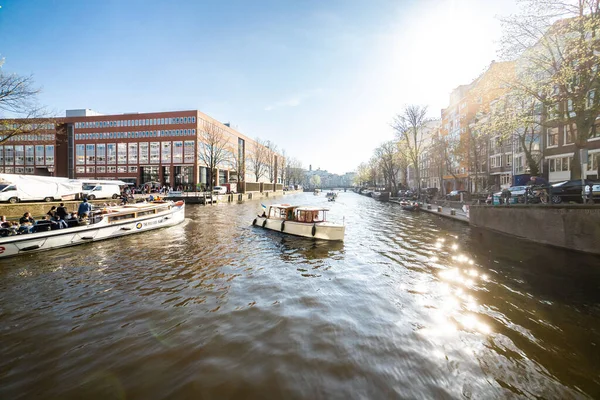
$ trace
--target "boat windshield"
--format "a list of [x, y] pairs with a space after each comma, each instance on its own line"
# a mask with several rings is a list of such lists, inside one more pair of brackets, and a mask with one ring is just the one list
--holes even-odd
[[295, 207], [270, 207], [269, 213], [268, 217], [274, 219], [293, 220], [294, 216], [294, 211]]
[[302, 209], [296, 211], [295, 219], [299, 222], [313, 223], [316, 222], [322, 222], [326, 221], [325, 210], [310, 210]]

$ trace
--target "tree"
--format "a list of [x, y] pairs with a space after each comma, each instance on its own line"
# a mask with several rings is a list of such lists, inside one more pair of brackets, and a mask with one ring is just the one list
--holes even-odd
[[301, 161], [294, 158], [288, 158], [286, 164], [286, 170], [285, 175], [288, 185], [297, 185], [302, 183], [304, 179], [304, 173]]
[[321, 184], [321, 178], [320, 176], [315, 174], [310, 179], [310, 183], [313, 188], [318, 188]]
[[[48, 117], [47, 111], [37, 103], [37, 97], [41, 90], [34, 86], [33, 76], [23, 76], [16, 74], [8, 74], [3, 72], [2, 67], [4, 60], [0, 58], [0, 145], [13, 137], [26, 134], [31, 135], [39, 135], [55, 128], [55, 120]], [[27, 122], [23, 122], [22, 119], [27, 119]]]
[[237, 151], [234, 150], [232, 153], [232, 168], [235, 170], [238, 182], [246, 182], [246, 162], [245, 147], [238, 147]]
[[275, 183], [278, 173], [278, 157], [277, 153], [278, 149], [276, 144], [268, 140], [265, 143], [266, 150], [265, 154], [266, 158], [267, 171], [268, 177], [271, 183]]
[[415, 170], [417, 193], [420, 194], [420, 178], [419, 163], [424, 147], [424, 143], [423, 136], [426, 125], [429, 121], [427, 117], [427, 106], [410, 105], [405, 107], [403, 111], [395, 117], [391, 127], [396, 131], [397, 138], [402, 145], [401, 149], [405, 151], [405, 155]]
[[286, 154], [286, 152], [283, 148], [281, 152], [281, 157], [279, 157], [280, 161], [279, 162], [279, 166], [278, 171], [279, 169], [280, 180], [282, 184], [285, 184], [285, 181], [287, 169], [287, 164], [288, 160]]
[[379, 159], [379, 163], [387, 188], [395, 195], [398, 190], [398, 184], [397, 179], [402, 167], [401, 162], [401, 156], [399, 152], [398, 146], [395, 141], [389, 141], [384, 143], [375, 150], [375, 156]]
[[231, 145], [228, 136], [228, 132], [214, 123], [207, 121], [203, 121], [199, 134], [199, 148], [198, 155], [200, 160], [207, 166], [209, 173], [209, 189], [211, 192], [214, 184], [214, 175], [216, 168], [222, 164], [231, 164]]
[[512, 89], [533, 97], [543, 105], [542, 122], [546, 127], [566, 126], [573, 138], [575, 150], [571, 165], [571, 179], [580, 179], [582, 174], [579, 150], [587, 148], [587, 143], [594, 128], [595, 119], [600, 115], [600, 0], [523, 0], [521, 14], [504, 19], [503, 55], [510, 58], [519, 57], [516, 78], [509, 83]]
[[256, 138], [251, 151], [249, 155], [250, 168], [251, 168], [257, 182], [259, 182], [262, 177], [266, 176], [267, 172], [268, 164], [267, 149], [264, 142], [260, 138]]

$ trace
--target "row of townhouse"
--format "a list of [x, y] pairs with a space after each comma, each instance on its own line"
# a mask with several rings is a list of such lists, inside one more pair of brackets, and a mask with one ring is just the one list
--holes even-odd
[[[541, 121], [542, 112], [541, 105], [536, 106], [532, 118], [536, 122], [527, 128], [529, 133], [523, 134], [524, 127], [518, 128], [511, 134], [496, 132], [492, 129], [484, 133], [478, 130], [487, 123], [490, 115], [503, 110], [495, 110], [508, 91], [490, 84], [498, 73], [513, 74], [515, 67], [515, 62], [492, 62], [489, 68], [480, 76], [468, 85], [462, 85], [453, 90], [450, 96], [449, 106], [441, 111], [441, 121], [437, 130], [430, 131], [424, 138], [427, 144], [423, 152], [420, 164], [421, 187], [439, 187], [444, 194], [454, 190], [467, 190], [471, 192], [482, 192], [527, 183], [531, 173], [523, 147], [527, 147], [533, 158], [538, 161], [539, 174], [550, 182], [556, 182], [571, 179], [570, 165], [575, 149], [572, 127], [560, 122]], [[583, 175], [589, 179], [600, 179], [600, 120], [598, 120], [588, 140], [588, 161]], [[411, 182], [411, 187], [416, 187], [416, 182]]]
[[[42, 131], [31, 134], [19, 134], [0, 144], [0, 173], [66, 177], [80, 179], [117, 179], [137, 185], [153, 182], [164, 185], [189, 187], [208, 186], [209, 174], [203, 131], [209, 125], [216, 127], [226, 142], [218, 144], [225, 155], [218, 158], [223, 160], [212, 173], [214, 185], [234, 181], [246, 181], [251, 182], [256, 180], [247, 164], [253, 151], [259, 144], [234, 129], [228, 124], [224, 124], [197, 110], [103, 115], [88, 109], [76, 110], [67, 110], [65, 118], [57, 118]], [[282, 178], [277, 166], [284, 164], [282, 156], [275, 153], [273, 167], [278, 184]], [[269, 182], [269, 173], [259, 178], [259, 182]], [[28, 124], [28, 120], [16, 120], [14, 124]], [[239, 177], [237, 169], [245, 171]]]

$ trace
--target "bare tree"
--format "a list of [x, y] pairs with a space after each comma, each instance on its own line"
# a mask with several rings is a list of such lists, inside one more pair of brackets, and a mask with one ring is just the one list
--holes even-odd
[[278, 167], [277, 163], [279, 158], [277, 154], [278, 149], [276, 144], [268, 140], [265, 142], [266, 152], [266, 157], [267, 169], [268, 177], [271, 183], [275, 183], [278, 173], [277, 169]]
[[232, 156], [232, 167], [236, 174], [237, 178], [237, 182], [243, 182], [247, 179], [245, 178], [246, 174], [246, 157], [244, 148], [238, 145], [238, 149], [233, 149]]
[[382, 171], [382, 172], [386, 186], [395, 196], [398, 190], [398, 184], [397, 179], [402, 167], [401, 162], [401, 156], [396, 142], [392, 141], [389, 141], [384, 143], [375, 150], [375, 155], [379, 160], [379, 165]]
[[294, 185], [301, 184], [304, 180], [305, 175], [303, 170], [301, 161], [294, 158], [286, 159], [286, 170], [285, 175], [288, 185]]
[[403, 111], [395, 117], [392, 126], [396, 133], [398, 140], [403, 144], [403, 148], [406, 152], [406, 156], [414, 168], [416, 180], [417, 193], [420, 194], [420, 178], [419, 163], [424, 147], [424, 140], [423, 136], [426, 125], [429, 120], [427, 117], [427, 106], [410, 105], [405, 107]]
[[265, 143], [261, 138], [256, 138], [253, 144], [251, 151], [248, 155], [249, 164], [257, 182], [259, 182], [261, 178], [267, 174], [268, 161], [267, 156], [267, 148], [265, 147]]
[[[48, 112], [37, 103], [37, 97], [40, 92], [39, 88], [34, 87], [34, 82], [32, 76], [23, 76], [15, 74], [7, 74], [3, 72], [2, 67], [4, 60], [0, 60], [0, 145], [13, 137], [26, 134], [33, 135], [38, 135], [55, 129], [56, 121], [48, 116]], [[23, 123], [23, 119], [28, 120]]]
[[575, 149], [571, 165], [571, 179], [581, 178], [582, 173], [579, 149], [587, 149], [588, 140], [593, 131], [596, 119], [600, 114], [600, 0], [523, 0], [521, 14], [504, 18], [503, 56], [507, 58], [520, 57], [515, 80], [509, 82], [512, 88], [533, 97], [545, 107], [542, 113], [544, 125], [548, 127], [566, 126], [572, 136]]
[[214, 185], [214, 174], [217, 167], [226, 164], [231, 165], [231, 161], [232, 147], [228, 137], [229, 133], [219, 126], [214, 123], [207, 121], [203, 121], [199, 134], [198, 155], [200, 160], [207, 166], [209, 173], [209, 189], [211, 192]]

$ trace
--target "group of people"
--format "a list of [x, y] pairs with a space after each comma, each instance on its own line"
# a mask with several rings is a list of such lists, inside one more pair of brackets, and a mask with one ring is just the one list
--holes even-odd
[[31, 233], [50, 230], [63, 229], [75, 226], [86, 225], [90, 223], [89, 217], [92, 211], [92, 206], [85, 198], [79, 206], [78, 211], [69, 213], [63, 202], [57, 207], [53, 205], [43, 218], [37, 221], [32, 217], [30, 212], [25, 212], [21, 218], [17, 221], [8, 221], [5, 216], [0, 217], [0, 236], [8, 236]]

